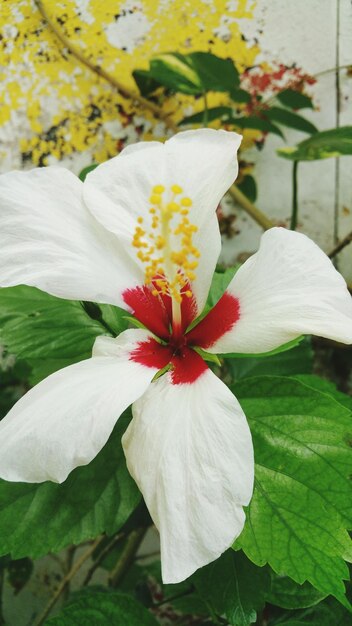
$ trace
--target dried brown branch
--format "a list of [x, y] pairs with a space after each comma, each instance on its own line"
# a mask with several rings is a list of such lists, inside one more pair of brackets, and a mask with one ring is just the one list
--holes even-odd
[[344, 237], [328, 254], [329, 258], [333, 258], [339, 253], [348, 245], [352, 242], [352, 231]]
[[105, 548], [101, 550], [90, 569], [88, 571], [84, 580], [83, 585], [84, 586], [88, 585], [93, 575], [96, 570], [106, 557], [115, 547], [124, 535], [121, 533], [115, 535]]
[[69, 572], [65, 575], [57, 589], [50, 599], [47, 605], [36, 621], [33, 626], [42, 626], [54, 606], [62, 594], [64, 593], [65, 589], [75, 575], [81, 568], [85, 562], [89, 559], [99, 544], [99, 543], [104, 540], [100, 537], [94, 541], [94, 542], [72, 566]]
[[271, 221], [269, 217], [265, 214], [252, 203], [250, 201], [242, 192], [236, 185], [232, 185], [229, 191], [232, 196], [236, 202], [241, 205], [241, 206], [265, 231], [276, 225]]
[[84, 65], [90, 70], [106, 81], [125, 98], [133, 101], [152, 112], [154, 116], [162, 120], [166, 126], [176, 132], [178, 129], [172, 120], [164, 113], [162, 109], [142, 96], [138, 93], [129, 88], [124, 85], [102, 67], [89, 60], [78, 48], [76, 48], [60, 29], [56, 25], [46, 10], [41, 0], [34, 0], [35, 4], [43, 19], [55, 35], [64, 46], [80, 63]]

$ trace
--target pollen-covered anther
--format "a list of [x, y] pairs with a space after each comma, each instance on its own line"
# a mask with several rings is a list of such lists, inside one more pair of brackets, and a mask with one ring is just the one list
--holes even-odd
[[149, 209], [149, 228], [147, 227], [148, 219], [139, 217], [131, 244], [138, 249], [137, 256], [145, 265], [145, 283], [153, 286], [152, 294], [156, 296], [168, 294], [175, 302], [181, 303], [183, 297], [192, 297], [192, 292], [189, 287], [189, 282], [197, 279], [194, 271], [197, 267], [200, 254], [193, 242], [193, 237], [198, 229], [189, 219], [190, 210], [193, 201], [187, 196], [182, 197], [183, 189], [175, 183], [168, 190], [162, 185], [156, 185], [152, 188], [149, 200], [152, 205]]

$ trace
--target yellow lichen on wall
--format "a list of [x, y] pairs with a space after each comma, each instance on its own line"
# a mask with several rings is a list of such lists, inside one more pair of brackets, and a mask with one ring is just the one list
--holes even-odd
[[[2, 0], [0, 7], [0, 70], [1, 88], [0, 129], [0, 160], [4, 170], [24, 163], [45, 164], [75, 156], [76, 168], [93, 160], [100, 162], [116, 154], [123, 145], [140, 137], [163, 136], [166, 128], [151, 113], [134, 106], [131, 100], [124, 98], [106, 82], [83, 65], [67, 51], [44, 20], [33, 0]], [[132, 76], [133, 69], [147, 67], [149, 59], [157, 53], [177, 50], [185, 53], [194, 50], [208, 50], [222, 57], [231, 57], [240, 70], [254, 63], [258, 50], [255, 46], [250, 47], [242, 37], [240, 27], [241, 19], [251, 19], [254, 6], [250, 0], [185, 0], [64, 0], [56, 2], [43, 0], [42, 3], [54, 24], [87, 59], [103, 68], [129, 88], [136, 89]], [[189, 105], [189, 100], [185, 98], [177, 102], [178, 113]], [[175, 102], [164, 106], [175, 109]], [[218, 101], [215, 95], [211, 99], [211, 104]]]

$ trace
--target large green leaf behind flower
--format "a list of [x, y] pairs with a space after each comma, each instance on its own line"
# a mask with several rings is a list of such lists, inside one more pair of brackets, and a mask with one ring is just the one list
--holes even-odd
[[123, 316], [127, 314], [118, 308], [107, 305], [98, 306], [90, 303], [83, 304], [79, 302], [60, 299], [34, 288], [25, 286], [0, 289], [0, 344], [4, 345], [9, 353], [14, 354], [17, 359], [26, 361], [32, 369], [30, 383], [35, 384], [56, 370], [91, 356], [93, 344], [97, 336], [108, 333], [115, 319], [115, 325], [110, 331], [117, 335], [127, 326]]
[[333, 595], [345, 604], [343, 580], [348, 578], [348, 569], [343, 560], [352, 561], [352, 545], [346, 529], [352, 529], [352, 491], [351, 487], [352, 463], [351, 445], [352, 439], [352, 427], [351, 412], [333, 398], [293, 379], [264, 376], [243, 381], [233, 387], [233, 391], [239, 399], [250, 424], [254, 445], [256, 466], [254, 495], [247, 511], [247, 521], [243, 532], [235, 546], [243, 549], [249, 558], [259, 565], [269, 564], [279, 575], [287, 575], [297, 582], [302, 583], [307, 580], [323, 593]]

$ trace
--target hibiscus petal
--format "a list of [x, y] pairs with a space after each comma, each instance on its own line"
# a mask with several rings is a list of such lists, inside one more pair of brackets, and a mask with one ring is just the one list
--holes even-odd
[[88, 464], [98, 453], [107, 441], [119, 416], [135, 400], [145, 392], [158, 368], [144, 366], [130, 359], [131, 352], [150, 337], [146, 331], [137, 329], [125, 331], [116, 339], [106, 337], [98, 338], [94, 352], [96, 356], [58, 371], [40, 383], [19, 400], [8, 414], [0, 423], [0, 477], [8, 481], [37, 482], [47, 481], [63, 482], [75, 467]]
[[53, 295], [69, 299], [78, 299], [124, 305], [120, 295], [127, 288], [143, 281], [143, 274], [137, 265], [116, 242], [116, 238], [99, 224], [87, 210], [81, 198], [83, 183], [69, 171], [62, 168], [49, 167], [35, 169], [28, 172], [11, 172], [0, 176], [0, 283], [2, 287], [24, 284], [35, 286]]
[[87, 205], [97, 219], [109, 230], [119, 236], [120, 240], [125, 241], [126, 248], [134, 259], [136, 252], [131, 243], [139, 216], [144, 218], [143, 228], [149, 233], [151, 218], [149, 212], [151, 191], [154, 186], [161, 184], [167, 189], [176, 184], [182, 188], [185, 196], [189, 196], [193, 203], [188, 217], [191, 223], [199, 228], [194, 237], [194, 244], [200, 250], [199, 266], [196, 273], [197, 279], [192, 286], [198, 302], [198, 311], [202, 310], [206, 299], [215, 265], [220, 251], [220, 235], [215, 211], [222, 197], [236, 178], [238, 170], [236, 154], [242, 137], [235, 133], [210, 129], [201, 130], [181, 132], [163, 144], [158, 142], [141, 143], [127, 148], [118, 156], [101, 165], [88, 175], [84, 184], [84, 198]]
[[153, 520], [160, 532], [163, 581], [167, 583], [177, 583], [190, 576], [194, 571], [219, 557], [232, 543], [242, 530], [246, 518], [242, 507], [249, 503], [252, 494], [254, 465], [251, 436], [245, 416], [238, 402], [231, 392], [208, 368], [193, 384], [172, 384], [170, 375], [166, 375], [153, 383], [148, 390], [133, 406], [133, 419], [122, 439], [129, 470], [141, 490]]
[[237, 272], [226, 291], [233, 299], [233, 308], [238, 307], [238, 314], [232, 326], [220, 338], [207, 348], [210, 352], [217, 353], [235, 352], [240, 353], [260, 353], [272, 350], [304, 334], [312, 334], [348, 344], [352, 343], [352, 300], [343, 277], [338, 273], [329, 259], [316, 244], [305, 235], [280, 228], [272, 228], [262, 236], [259, 251], [246, 261]]

